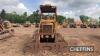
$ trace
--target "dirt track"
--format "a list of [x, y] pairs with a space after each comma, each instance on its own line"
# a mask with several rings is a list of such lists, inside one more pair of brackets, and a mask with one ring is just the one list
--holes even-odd
[[[34, 27], [26, 28], [21, 27], [19, 28], [14, 28], [15, 30], [14, 36], [10, 38], [2, 40], [0, 40], [0, 56], [28, 56], [28, 55], [23, 53], [23, 49], [25, 45], [24, 44], [28, 42], [26, 41], [30, 41], [29, 40], [32, 36], [34, 32], [36, 29]], [[100, 46], [100, 43], [99, 45], [100, 41], [100, 29], [99, 28], [95, 29], [89, 29], [91, 28], [84, 29], [78, 28], [74, 29], [69, 28], [65, 28], [61, 29], [57, 32], [59, 32], [63, 35], [65, 40], [68, 41], [70, 42], [68, 43], [72, 43], [68, 45], [73, 45], [75, 41], [72, 40], [78, 39], [78, 41], [81, 41], [76, 43], [81, 44], [80, 42], [81, 42], [85, 43], [82, 45], [89, 45], [87, 46], [93, 45], [95, 48], [97, 52], [96, 54], [100, 55], [100, 51], [99, 53], [100, 49], [99, 50]], [[96, 56], [98, 55], [93, 55]]]
[[0, 56], [24, 56], [22, 51], [24, 46], [24, 43], [27, 42], [27, 41], [32, 35], [35, 29], [31, 27], [32, 28], [26, 28], [22, 29], [24, 28], [22, 27], [18, 28], [14, 28], [15, 32], [13, 37], [7, 39], [1, 40], [0, 41]]

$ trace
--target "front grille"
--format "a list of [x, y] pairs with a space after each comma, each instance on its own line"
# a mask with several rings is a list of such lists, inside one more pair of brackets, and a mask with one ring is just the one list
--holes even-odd
[[43, 25], [43, 33], [52, 33], [52, 25]]

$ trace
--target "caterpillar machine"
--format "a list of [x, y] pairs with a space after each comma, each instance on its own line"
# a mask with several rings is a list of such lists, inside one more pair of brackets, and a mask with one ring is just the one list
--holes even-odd
[[4, 28], [8, 29], [11, 28], [11, 24], [10, 21], [5, 21], [3, 22]]
[[[66, 44], [67, 46], [67, 44], [64, 39], [60, 33], [57, 33], [57, 26], [56, 22], [57, 24], [56, 20], [57, 16], [56, 10], [56, 6], [46, 5], [40, 5], [41, 16], [40, 25], [39, 23], [39, 28], [35, 33], [33, 36], [32, 43], [31, 41], [32, 45], [31, 48], [33, 48], [29, 50], [32, 50], [34, 54], [35, 53], [40, 54], [40, 52], [47, 51], [49, 51], [53, 53], [58, 53], [58, 52], [62, 53], [64, 51], [63, 47], [64, 48]], [[43, 54], [42, 52], [41, 56]], [[28, 49], [30, 48], [26, 48]], [[38, 56], [37, 54], [36, 56]], [[48, 56], [47, 54], [46, 56]]]
[[34, 41], [35, 41], [37, 42], [32, 44], [34, 44], [33, 47], [33, 51], [34, 49], [36, 53], [37, 52], [40, 50], [47, 50], [56, 52], [61, 51], [62, 53], [64, 45], [66, 45], [65, 41], [61, 35], [62, 34], [57, 33], [57, 23], [56, 25], [57, 21], [56, 23], [57, 15], [56, 10], [57, 10], [56, 6], [46, 5], [40, 5], [41, 14], [41, 18], [39, 27], [40, 27], [37, 32], [34, 36]]
[[[5, 24], [5, 22], [3, 22], [2, 18], [0, 17], [0, 40], [5, 39], [5, 38], [12, 37], [13, 36], [13, 32], [15, 31], [13, 29], [7, 29], [8, 28], [7, 25], [6, 26], [4, 25]], [[4, 24], [3, 24], [4, 23]]]

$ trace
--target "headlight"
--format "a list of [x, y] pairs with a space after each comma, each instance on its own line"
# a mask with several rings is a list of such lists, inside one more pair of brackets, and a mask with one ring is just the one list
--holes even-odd
[[49, 38], [49, 36], [47, 35], [44, 37]]

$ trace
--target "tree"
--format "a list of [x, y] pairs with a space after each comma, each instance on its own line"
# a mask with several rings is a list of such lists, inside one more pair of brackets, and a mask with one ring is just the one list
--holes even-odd
[[[25, 12], [21, 15], [20, 15], [15, 12], [10, 13], [6, 13], [6, 12], [3, 8], [0, 14], [1, 17], [5, 20], [7, 20], [13, 23], [25, 23], [26, 21], [30, 21], [32, 23], [36, 23], [36, 24], [40, 22], [40, 14], [38, 13], [39, 11], [38, 10], [33, 12], [31, 15], [27, 16], [27, 12]], [[57, 19], [56, 19], [58, 23], [62, 24], [66, 18], [67, 17], [65, 17], [61, 15], [57, 15]]]
[[100, 16], [99, 18], [99, 24], [100, 22]]
[[23, 14], [19, 16], [20, 20], [19, 18], [20, 21], [18, 22], [23, 23], [25, 23], [27, 20], [27, 12], [24, 12]]
[[67, 21], [68, 19], [68, 24], [73, 23], [74, 23], [74, 18], [68, 18]]
[[91, 18], [89, 17], [84, 15], [80, 15], [80, 19], [84, 25], [85, 22], [87, 24], [89, 19]]
[[56, 19], [58, 23], [62, 24], [66, 18], [67, 17], [65, 17], [61, 15], [57, 15], [57, 19]]
[[27, 12], [24, 12], [23, 15], [25, 17], [27, 17]]
[[6, 13], [5, 19], [9, 21], [13, 22], [13, 17], [12, 13]]
[[31, 22], [32, 23], [36, 23], [36, 24], [40, 22], [40, 16], [37, 11], [34, 11], [33, 14], [32, 14], [29, 16], [28, 16], [27, 20]]
[[6, 12], [3, 8], [0, 14], [0, 15], [5, 21]]
[[40, 22], [40, 15], [37, 13], [40, 11], [37, 11], [33, 12], [34, 19], [36, 24]]

